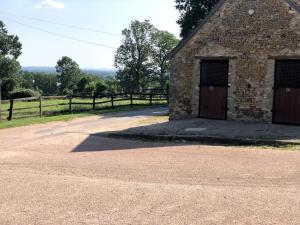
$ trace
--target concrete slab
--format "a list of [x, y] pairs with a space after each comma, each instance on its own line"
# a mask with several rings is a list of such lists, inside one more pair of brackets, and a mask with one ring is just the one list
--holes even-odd
[[256, 123], [251, 123], [235, 121], [226, 121], [202, 119], [193, 119], [191, 120], [174, 121], [146, 126], [136, 127], [116, 132], [109, 133], [110, 136], [129, 137], [135, 137], [163, 139], [183, 139], [193, 141], [202, 141], [243, 144], [251, 144], [255, 143], [270, 144], [300, 144], [300, 126], [292, 126], [272, 124]]

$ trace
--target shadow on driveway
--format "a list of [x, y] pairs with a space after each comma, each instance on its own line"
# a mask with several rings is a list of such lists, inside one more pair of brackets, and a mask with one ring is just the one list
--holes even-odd
[[[175, 143], [151, 142], [148, 141], [146, 142], [131, 140], [127, 140], [118, 138], [111, 138], [107, 135], [111, 132], [104, 132], [100, 133], [92, 134], [71, 152], [89, 152], [102, 151], [125, 150], [138, 149], [149, 148], [153, 148], [165, 146], [184, 144], [179, 142]], [[123, 119], [127, 121], [130, 120], [137, 120], [134, 118], [154, 118], [157, 116], [163, 116], [168, 114], [168, 107], [159, 107], [155, 106], [141, 110], [138, 110], [122, 112], [102, 114], [101, 117], [101, 121], [103, 118], [103, 123], [107, 123], [110, 119], [114, 120], [111, 122], [119, 121], [113, 118], [121, 118], [120, 123], [122, 123]], [[77, 122], [76, 126], [84, 126], [88, 123], [85, 121], [81, 122]]]
[[[104, 132], [92, 135], [77, 147], [73, 152], [95, 151], [124, 150], [142, 148], [150, 148], [154, 147], [184, 145], [187, 140], [190, 144], [203, 144], [229, 146], [254, 145], [267, 145], [278, 146], [295, 145], [300, 146], [300, 127], [294, 126], [279, 125], [273, 124], [251, 123], [231, 121], [221, 121], [201, 119], [193, 119], [195, 120], [174, 121], [145, 126], [135, 127], [121, 131], [111, 132]], [[127, 140], [125, 139], [138, 139], [139, 141]], [[147, 140], [147, 142], [140, 141], [142, 140]]]
[[115, 151], [128, 150], [141, 149], [141, 150], [145, 149], [162, 147], [173, 146], [180, 146], [185, 145], [185, 143], [173, 142], [175, 143], [161, 142], [139, 141], [133, 140], [129, 140], [117, 138], [112, 138], [102, 137], [98, 135], [100, 134], [94, 134], [96, 135], [91, 135], [86, 139], [71, 152], [77, 153], [84, 152], [94, 152]]
[[[292, 126], [261, 123], [251, 123], [236, 121], [226, 121], [202, 119], [193, 119], [189, 120], [173, 121], [144, 126], [139, 126], [126, 129], [120, 131], [104, 132], [90, 135], [89, 137], [73, 150], [73, 152], [86, 152], [101, 151], [124, 150], [151, 148], [169, 146], [178, 146], [185, 145], [187, 141], [191, 144], [203, 144], [229, 146], [252, 145], [262, 145], [285, 146], [290, 144], [300, 146], [300, 126]], [[108, 118], [121, 117], [125, 118], [144, 117], [150, 117], [165, 115], [168, 113], [166, 107], [159, 108], [104, 115], [104, 118]], [[129, 139], [137, 139], [135, 140], [127, 140]]]

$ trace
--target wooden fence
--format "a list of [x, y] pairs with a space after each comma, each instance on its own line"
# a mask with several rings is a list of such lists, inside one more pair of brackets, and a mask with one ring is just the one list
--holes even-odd
[[59, 114], [79, 112], [95, 110], [113, 109], [113, 108], [121, 106], [130, 106], [132, 107], [138, 105], [162, 105], [168, 103], [168, 94], [154, 94], [152, 93], [148, 94], [132, 93], [128, 94], [124, 93], [120, 93], [118, 94], [110, 94], [97, 97], [98, 96], [90, 97], [85, 97], [75, 96], [71, 97], [61, 96], [44, 96], [37, 98], [31, 98], [17, 99], [5, 100], [1, 102], [0, 107], [0, 122], [5, 118], [10, 121], [14, 119], [21, 119], [23, 118], [48, 116], [50, 115]]

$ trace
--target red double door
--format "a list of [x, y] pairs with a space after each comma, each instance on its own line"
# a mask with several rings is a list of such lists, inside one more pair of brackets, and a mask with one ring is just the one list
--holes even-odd
[[201, 72], [200, 77], [200, 96], [199, 113], [199, 117], [204, 118], [212, 119], [227, 120], [227, 107], [228, 85], [228, 76], [229, 60], [202, 60], [200, 67]]
[[[276, 62], [276, 67], [274, 91], [273, 118], [274, 123], [290, 124], [295, 125], [300, 125], [300, 60], [280, 60]], [[199, 116], [202, 118], [219, 119], [223, 120], [227, 119], [228, 76], [229, 60], [204, 60], [201, 62], [200, 87], [200, 93]]]
[[273, 118], [273, 122], [276, 123], [289, 124], [296, 125], [300, 125], [300, 60], [281, 60], [276, 62], [275, 84], [274, 87], [274, 95]]

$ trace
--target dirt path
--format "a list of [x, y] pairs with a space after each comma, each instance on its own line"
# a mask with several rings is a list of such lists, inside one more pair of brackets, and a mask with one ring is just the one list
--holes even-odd
[[164, 109], [152, 109], [142, 111], [78, 119], [70, 122], [62, 122], [3, 130], [0, 131], [0, 225], [58, 224], [71, 225], [75, 224], [108, 225], [146, 224], [153, 225], [202, 224], [209, 225], [257, 224], [300, 225], [300, 152], [292, 152], [196, 145], [184, 145], [165, 143], [154, 143], [104, 138], [91, 135], [101, 131], [124, 129], [136, 125], [150, 116], [164, 114]]

